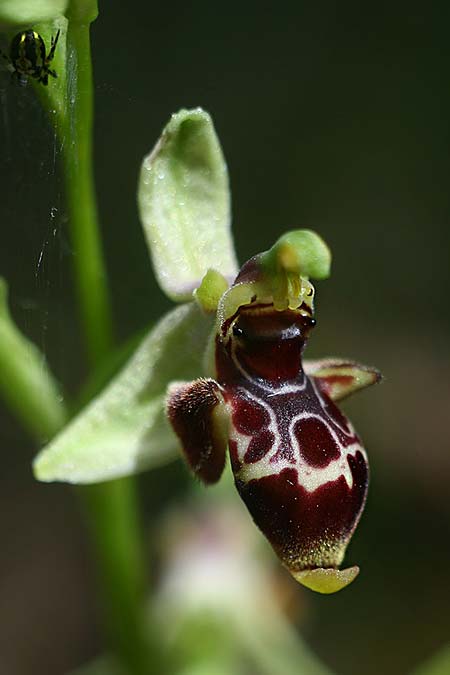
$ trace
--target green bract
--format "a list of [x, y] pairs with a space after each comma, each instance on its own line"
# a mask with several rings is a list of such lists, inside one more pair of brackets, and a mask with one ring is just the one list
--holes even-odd
[[175, 301], [188, 301], [209, 268], [213, 267], [231, 281], [238, 271], [230, 231], [230, 201], [227, 170], [221, 149], [210, 117], [202, 108], [192, 110], [182, 110], [173, 116], [152, 152], [143, 160], [138, 190], [138, 200], [141, 218], [157, 277], [161, 288]]
[[142, 342], [127, 364], [102, 393], [93, 400], [36, 458], [34, 468], [36, 477], [43, 481], [64, 481], [72, 483], [92, 483], [136, 473], [144, 469], [163, 463], [174, 456], [177, 445], [176, 439], [166, 420], [164, 412], [165, 392], [169, 382], [178, 379], [197, 377], [201, 371], [201, 358], [212, 324], [193, 302], [175, 309], [164, 317]]
[[68, 0], [0, 0], [0, 21], [10, 24], [25, 27], [31, 27], [37, 22], [49, 21], [60, 15], [64, 14], [69, 4]]

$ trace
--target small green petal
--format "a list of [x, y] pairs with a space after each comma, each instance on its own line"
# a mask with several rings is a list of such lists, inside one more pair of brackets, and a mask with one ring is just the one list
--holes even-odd
[[228, 288], [228, 283], [224, 276], [215, 270], [209, 269], [205, 275], [199, 287], [194, 292], [194, 296], [197, 301], [205, 312], [215, 312], [222, 296]]
[[36, 458], [34, 468], [36, 477], [43, 481], [64, 481], [72, 483], [92, 483], [134, 474], [145, 469], [167, 462], [177, 455], [178, 443], [166, 419], [164, 407], [167, 386], [170, 381], [178, 379], [192, 379], [202, 374], [201, 361], [212, 323], [195, 303], [177, 308], [162, 318], [155, 328], [144, 339], [127, 364], [102, 393], [93, 400]]
[[64, 425], [66, 413], [61, 392], [46, 363], [43, 354], [17, 328], [8, 310], [6, 282], [0, 278], [0, 394], [11, 409], [35, 438], [42, 440], [49, 438]]
[[49, 21], [65, 13], [69, 3], [68, 0], [33, 0], [31, 3], [30, 0], [0, 0], [0, 21], [10, 24], [19, 26], [32, 27], [35, 23], [40, 22]]
[[231, 282], [237, 273], [237, 266], [230, 229], [230, 199], [227, 170], [221, 148], [210, 117], [204, 110], [199, 108], [192, 110], [182, 110], [173, 116], [154, 149], [143, 161], [138, 189], [138, 201], [141, 219], [158, 281], [164, 292], [175, 301], [186, 301], [192, 298], [192, 293], [200, 284], [206, 272], [212, 266]]

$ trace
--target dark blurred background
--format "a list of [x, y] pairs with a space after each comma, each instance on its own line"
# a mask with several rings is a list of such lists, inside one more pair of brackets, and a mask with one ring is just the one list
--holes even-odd
[[[448, 486], [450, 462], [449, 261], [450, 88], [449, 11], [446, 3], [371, 4], [326, 2], [288, 3], [156, 3], [108, 0], [92, 30], [96, 91], [95, 153], [99, 204], [119, 337], [128, 338], [170, 307], [154, 281], [137, 215], [135, 195], [140, 159], [150, 150], [172, 111], [200, 105], [212, 114], [228, 162], [233, 199], [233, 228], [240, 261], [270, 246], [285, 229], [304, 226], [317, 230], [332, 247], [334, 258], [332, 280], [318, 284], [318, 325], [308, 355], [343, 355], [378, 366], [385, 375], [384, 384], [357, 397], [345, 406], [364, 439], [371, 458], [372, 480], [367, 509], [346, 558], [362, 567], [359, 581], [338, 595], [326, 598], [297, 589], [307, 607], [300, 627], [308, 642], [335, 672], [344, 675], [403, 675], [445, 643], [450, 633], [448, 568], [450, 555], [450, 513]], [[78, 501], [69, 487], [34, 483], [29, 463], [36, 449], [5, 408], [1, 408], [0, 561], [0, 672], [10, 675], [59, 675], [93, 657], [101, 647], [94, 577]], [[9, 281], [12, 310], [20, 326], [45, 351], [54, 371], [74, 394], [86, 372], [70, 277], [71, 255], [58, 161], [59, 147], [31, 90], [11, 86], [8, 73], [0, 75], [0, 273]], [[177, 498], [186, 477], [179, 463], [140, 477], [147, 528], [154, 509]]]

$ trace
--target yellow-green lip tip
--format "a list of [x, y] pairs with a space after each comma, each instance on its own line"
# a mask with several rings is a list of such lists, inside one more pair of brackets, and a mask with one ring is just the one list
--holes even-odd
[[313, 591], [324, 594], [329, 594], [334, 593], [342, 589], [351, 583], [359, 573], [359, 566], [354, 566], [343, 570], [331, 568], [318, 568], [310, 570], [304, 570], [299, 572], [291, 571], [292, 576], [300, 583]]

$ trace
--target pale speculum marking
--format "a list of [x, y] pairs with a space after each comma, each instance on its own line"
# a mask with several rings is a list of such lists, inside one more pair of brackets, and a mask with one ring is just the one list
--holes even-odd
[[234, 469], [240, 480], [248, 481], [280, 473], [287, 468], [296, 469], [298, 483], [310, 492], [342, 476], [350, 489], [354, 480], [347, 458], [362, 449], [358, 438], [342, 414], [343, 423], [338, 424], [335, 417], [329, 414], [335, 407], [331, 401], [327, 401], [307, 377], [302, 388], [303, 394], [299, 393], [296, 386], [292, 383], [293, 392], [281, 393], [273, 386], [270, 395], [253, 378], [247, 378], [225, 395], [232, 414], [230, 439], [234, 456]]

